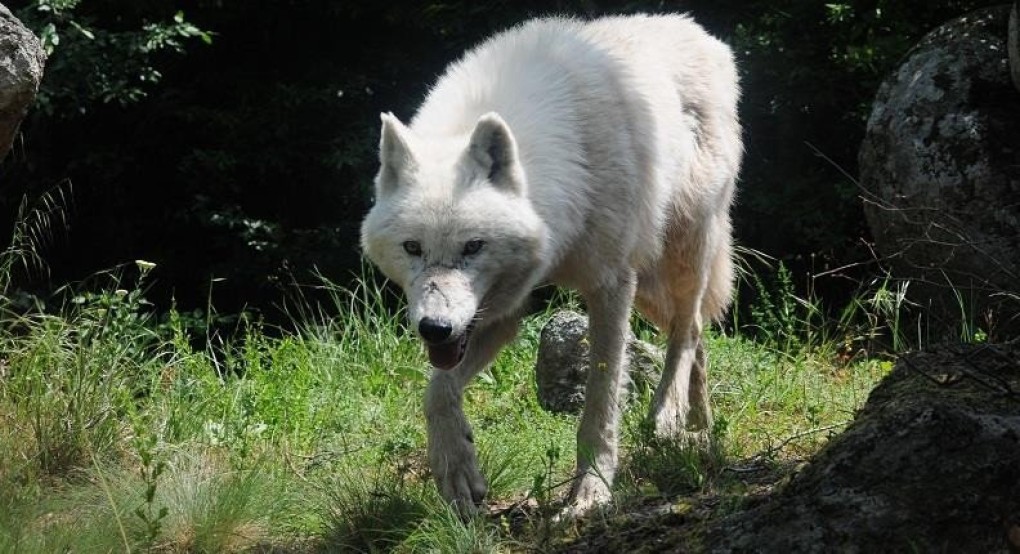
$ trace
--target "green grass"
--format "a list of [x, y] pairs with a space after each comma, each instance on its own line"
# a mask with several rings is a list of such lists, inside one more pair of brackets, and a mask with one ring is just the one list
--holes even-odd
[[[269, 334], [256, 322], [242, 322], [236, 339], [221, 342], [211, 335], [200, 349], [180, 314], [155, 322], [142, 296], [148, 266], [122, 268], [121, 273], [97, 293], [73, 295], [61, 309], [0, 317], [0, 552], [239, 552], [244, 551], [471, 552], [543, 550], [570, 534], [548, 518], [572, 469], [576, 417], [548, 414], [538, 407], [532, 369], [539, 333], [549, 314], [527, 319], [519, 339], [471, 385], [466, 396], [466, 411], [475, 428], [480, 460], [490, 483], [489, 501], [494, 507], [528, 506], [462, 522], [439, 498], [426, 463], [422, 395], [428, 374], [427, 361], [398, 314], [384, 309], [382, 291], [369, 285], [352, 292], [331, 289], [340, 316], [332, 319], [306, 307], [296, 316], [298, 331]], [[640, 391], [631, 397], [623, 426], [623, 466], [616, 488], [621, 505], [651, 497], [673, 498], [726, 487], [725, 467], [750, 458], [769, 462], [808, 455], [851, 418], [877, 380], [888, 370], [888, 362], [840, 356], [835, 339], [794, 340], [806, 318], [787, 313], [781, 327], [792, 336], [757, 339], [708, 333], [711, 391], [717, 422], [709, 449], [655, 442], [643, 421], [651, 391]]]

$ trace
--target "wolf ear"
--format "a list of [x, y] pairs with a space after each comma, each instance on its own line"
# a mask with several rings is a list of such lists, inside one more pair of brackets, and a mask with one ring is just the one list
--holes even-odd
[[480, 117], [472, 134], [466, 154], [471, 163], [494, 185], [519, 194], [524, 192], [523, 171], [519, 163], [516, 142], [508, 125], [498, 114], [491, 112]]
[[415, 164], [415, 160], [408, 142], [408, 129], [391, 113], [382, 113], [380, 116], [382, 124], [379, 148], [380, 169], [375, 181], [376, 187], [376, 195], [380, 197], [391, 193], [398, 189], [404, 176]]

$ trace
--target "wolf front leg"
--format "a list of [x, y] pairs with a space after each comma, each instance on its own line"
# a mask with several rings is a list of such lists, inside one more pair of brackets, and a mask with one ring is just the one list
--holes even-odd
[[463, 389], [473, 377], [494, 359], [502, 347], [516, 335], [518, 319], [510, 318], [476, 329], [471, 336], [463, 359], [457, 367], [448, 371], [435, 369], [425, 396], [425, 406], [428, 441], [427, 449], [430, 466], [441, 495], [464, 516], [473, 515], [483, 500], [487, 491], [487, 484], [479, 469], [472, 431], [462, 409]]
[[577, 436], [577, 471], [565, 515], [572, 516], [582, 515], [597, 505], [609, 501], [611, 497], [610, 489], [617, 468], [618, 448], [618, 424], [620, 409], [620, 392], [629, 326], [629, 318], [636, 287], [636, 275], [628, 273], [611, 286], [606, 286], [585, 295], [588, 303], [591, 323], [589, 328], [591, 347], [584, 409]]

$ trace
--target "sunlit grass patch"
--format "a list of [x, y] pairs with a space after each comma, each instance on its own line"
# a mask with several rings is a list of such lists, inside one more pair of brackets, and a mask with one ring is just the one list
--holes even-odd
[[[402, 314], [383, 301], [386, 291], [368, 281], [351, 292], [325, 284], [334, 305], [317, 311], [304, 306], [293, 331], [267, 330], [256, 321], [241, 321], [231, 339], [195, 341], [185, 320], [174, 312], [157, 325], [136, 289], [116, 280], [119, 292], [95, 293], [52, 314], [21, 315], [3, 322], [0, 367], [0, 550], [34, 552], [142, 550], [232, 552], [277, 548], [293, 551], [523, 551], [549, 548], [565, 530], [551, 522], [573, 473], [577, 416], [549, 414], [538, 405], [533, 367], [540, 332], [548, 312], [525, 319], [518, 339], [466, 390], [465, 411], [474, 428], [481, 467], [489, 482], [488, 504], [507, 510], [463, 520], [440, 499], [427, 464], [422, 397], [430, 371], [421, 348], [406, 329]], [[723, 489], [736, 499], [742, 491], [726, 470], [743, 460], [776, 461], [809, 455], [849, 421], [889, 364], [864, 358], [836, 359], [838, 348], [822, 341], [759, 340], [708, 332], [710, 388], [716, 423], [708, 441], [694, 443], [653, 439], [643, 421], [652, 391], [639, 390], [629, 398], [622, 426], [621, 469], [614, 492], [621, 507], [650, 498], [669, 500]], [[639, 328], [640, 336], [658, 341], [651, 329]]]

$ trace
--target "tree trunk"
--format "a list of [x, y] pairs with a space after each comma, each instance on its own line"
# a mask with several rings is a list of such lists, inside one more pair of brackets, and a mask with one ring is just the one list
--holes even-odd
[[1008, 41], [1008, 48], [1010, 65], [1012, 80], [1016, 88], [1020, 91], [1020, 0], [1014, 0], [1009, 22]]

